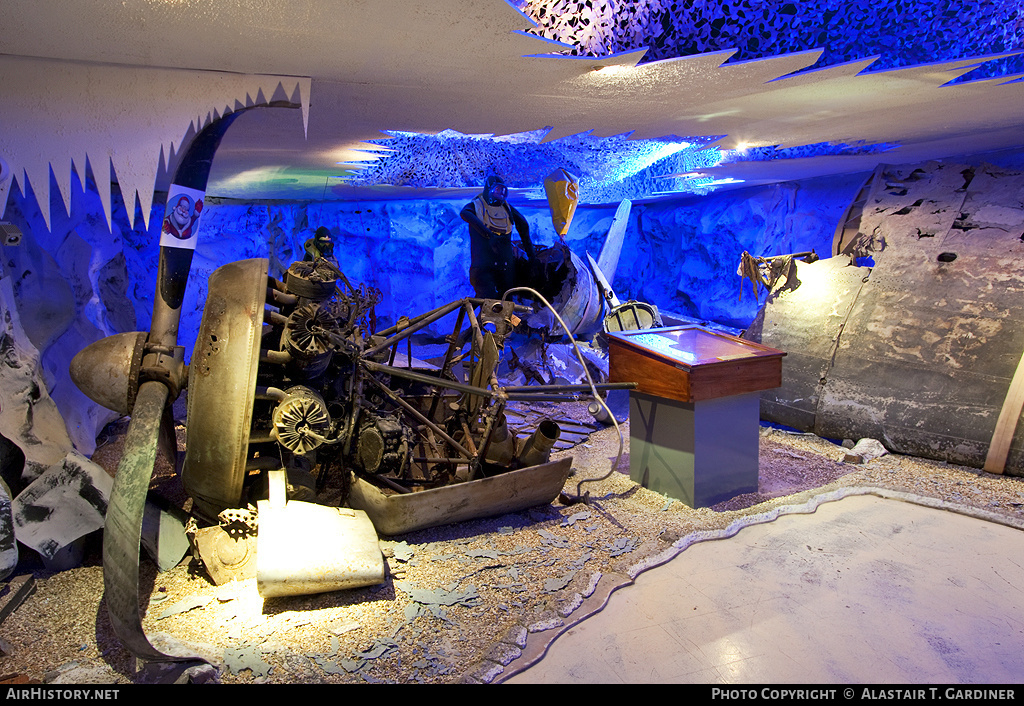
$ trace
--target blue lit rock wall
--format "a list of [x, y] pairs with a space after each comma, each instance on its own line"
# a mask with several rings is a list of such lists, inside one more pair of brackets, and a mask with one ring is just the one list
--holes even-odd
[[[743, 250], [759, 256], [810, 250], [828, 256], [836, 223], [867, 175], [850, 176], [736, 191], [678, 202], [660, 202], [633, 205], [614, 285], [620, 300], [634, 299], [654, 303], [661, 309], [742, 328], [754, 318], [758, 305], [748, 287], [741, 300], [737, 267]], [[204, 217], [203, 238], [193, 270], [204, 274], [231, 257], [256, 256], [261, 246], [284, 266], [302, 253], [302, 242], [321, 224], [331, 229], [340, 266], [351, 280], [378, 288], [384, 296], [377, 313], [383, 323], [391, 323], [399, 316], [420, 313], [473, 292], [468, 282], [468, 232], [459, 215], [463, 202], [411, 200], [364, 203], [303, 204], [254, 206], [211, 205]], [[566, 240], [578, 255], [589, 252], [597, 259], [615, 212], [614, 207], [578, 208]], [[537, 246], [552, 245], [556, 238], [547, 206], [520, 205]]]
[[636, 204], [632, 210], [630, 227], [614, 285], [620, 300], [635, 299], [656, 304], [663, 310], [741, 328], [746, 327], [757, 313], [757, 305], [748, 281], [742, 294], [737, 270], [743, 250], [757, 257], [813, 250], [823, 257], [829, 256], [836, 224], [868, 175], [853, 175], [729, 191], [673, 203]]
[[[301, 258], [305, 241], [321, 224], [331, 229], [339, 262], [351, 281], [378, 288], [384, 297], [377, 311], [381, 325], [391, 324], [400, 315], [418, 313], [473, 293], [468, 283], [468, 231], [459, 214], [464, 201], [400, 200], [369, 202], [229, 204], [212, 200], [204, 211], [201, 234], [183, 309], [180, 341], [190, 353], [205, 299], [205, 281], [214, 269], [232, 260], [269, 256], [272, 273], [280, 276], [291, 261]], [[865, 177], [851, 176], [733, 191], [682, 201], [633, 204], [614, 286], [619, 298], [650, 302], [665, 310], [743, 328], [756, 315], [757, 305], [748, 287], [741, 298], [736, 268], [743, 250], [759, 256], [813, 249], [826, 255], [837, 219]], [[82, 343], [114, 331], [148, 328], [158, 255], [156, 231], [162, 215], [162, 205], [154, 206], [148, 231], [140, 224], [133, 230], [122, 213], [108, 233], [96, 200], [85, 193], [73, 203], [73, 218], [57, 213], [52, 232], [47, 232], [33, 200], [15, 197], [7, 214], [75, 286], [79, 316], [92, 324]], [[613, 207], [579, 207], [566, 239], [573, 251], [598, 256], [615, 212]], [[554, 244], [557, 239], [545, 204], [519, 204], [538, 247]]]
[[[6, 218], [23, 228], [25, 239], [16, 249], [5, 248], [1, 276], [11, 277], [20, 314], [40, 348], [46, 386], [61, 412], [76, 447], [88, 454], [96, 434], [112, 415], [87, 402], [69, 380], [66, 369], [73, 354], [96, 339], [117, 331], [148, 330], [155, 284], [163, 195], [157, 195], [148, 230], [138, 217], [135, 229], [129, 226], [123, 204], [115, 203], [114, 223], [109, 230], [94, 190], [75, 185], [70, 216], [58, 200], [53, 203], [53, 229], [47, 230], [34, 199], [13, 188]], [[465, 201], [401, 200], [371, 202], [228, 204], [211, 199], [204, 214], [183, 309], [179, 340], [190, 359], [206, 296], [206, 280], [213, 269], [233, 260], [269, 256], [276, 275], [302, 254], [304, 242], [320, 224], [332, 229], [339, 263], [352, 282], [379, 288], [383, 298], [377, 310], [379, 326], [389, 325], [400, 315], [414, 315], [472, 293], [468, 282], [469, 248], [467, 226], [458, 215]], [[755, 316], [757, 306], [748, 288], [741, 299], [736, 269], [742, 250], [763, 256], [810, 249], [828, 253], [835, 222], [863, 180], [859, 176], [741, 190], [684, 201], [634, 204], [614, 285], [621, 300], [644, 300], [665, 310], [743, 328]], [[615, 212], [609, 207], [578, 208], [566, 240], [576, 253], [598, 256]], [[546, 204], [517, 204], [528, 220], [537, 246], [554, 244], [556, 237]], [[432, 331], [439, 336], [450, 332], [453, 321], [444, 321]]]
[[[212, 203], [204, 215], [202, 241], [196, 253], [201, 267], [227, 261], [238, 246], [247, 252], [262, 248], [260, 256], [273, 258], [272, 271], [279, 275], [293, 259], [301, 259], [304, 243], [318, 226], [330, 228], [339, 265], [353, 284], [363, 284], [379, 289], [384, 299], [376, 310], [381, 327], [394, 322], [399, 316], [417, 314], [462, 297], [474, 295], [468, 281], [469, 253], [468, 228], [458, 215], [465, 203], [461, 201], [425, 200], [392, 200], [374, 202], [304, 203], [246, 206]], [[570, 232], [570, 245], [578, 250], [582, 242], [603, 242], [614, 209], [580, 209]], [[547, 208], [523, 206], [519, 208], [529, 222], [533, 240], [537, 246], [551, 245], [556, 237]], [[448, 324], [434, 328], [437, 334], [449, 333]]]
[[[76, 178], [72, 180], [70, 215], [58, 196], [51, 205], [52, 228], [48, 230], [32, 193], [26, 198], [13, 187], [4, 219], [19, 226], [25, 236], [19, 244], [0, 243], [0, 277], [9, 281], [16, 305], [16, 312], [1, 312], [16, 317], [32, 348], [30, 358], [12, 359], [5, 344], [4, 365], [38, 367], [37, 385], [44, 386], [64, 419], [69, 438], [82, 453], [91, 455], [97, 431], [117, 415], [92, 404], [72, 383], [67, 370], [72, 356], [88, 344], [114, 332], [134, 329], [137, 323], [133, 304], [140, 298], [152, 300], [152, 288], [147, 295], [137, 290], [134, 276], [143, 275], [151, 266], [140, 263], [136, 244], [145, 238], [131, 232], [118, 194], [114, 196], [116, 216], [112, 228], [108, 228], [95, 188], [84, 190]], [[13, 427], [0, 429], [0, 433], [15, 440], [37, 434], [46, 442], [45, 433], [32, 429], [42, 415], [32, 407], [50, 403], [36, 390], [28, 391], [4, 389], [0, 397], [9, 412], [15, 401], [29, 400], [22, 422], [6, 417]]]

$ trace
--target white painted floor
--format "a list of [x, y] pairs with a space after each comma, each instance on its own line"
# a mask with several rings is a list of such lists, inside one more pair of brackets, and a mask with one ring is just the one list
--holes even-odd
[[789, 683], [1008, 684], [1024, 682], [1024, 531], [946, 511], [865, 495], [823, 504], [814, 514], [783, 516], [773, 522], [744, 528], [733, 538], [694, 544], [668, 563], [639, 575], [634, 585], [615, 591], [605, 609], [558, 637], [540, 662], [504, 681], [508, 683]]

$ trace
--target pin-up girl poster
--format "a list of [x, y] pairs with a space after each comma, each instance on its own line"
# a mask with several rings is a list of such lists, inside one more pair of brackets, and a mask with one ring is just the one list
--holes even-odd
[[166, 208], [166, 214], [162, 224], [160, 246], [195, 249], [197, 240], [198, 228], [198, 223], [203, 207], [204, 192], [177, 185], [172, 185], [168, 193]]

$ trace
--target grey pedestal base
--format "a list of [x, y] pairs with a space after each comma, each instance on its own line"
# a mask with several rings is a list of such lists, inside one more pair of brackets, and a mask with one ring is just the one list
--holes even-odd
[[759, 470], [759, 392], [755, 392], [690, 403], [682, 402], [637, 392], [630, 392], [630, 478], [644, 487], [677, 499], [694, 508], [711, 506], [741, 494], [758, 491]]

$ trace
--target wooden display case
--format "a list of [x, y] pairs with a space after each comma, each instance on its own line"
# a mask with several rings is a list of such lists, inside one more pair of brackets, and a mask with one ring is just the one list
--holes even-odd
[[781, 360], [785, 352], [695, 325], [684, 325], [665, 328], [607, 334], [610, 342], [610, 382], [637, 382], [640, 392], [685, 402], [694, 402], [774, 388], [781, 385]]
[[706, 507], [758, 489], [760, 391], [781, 385], [781, 362], [784, 352], [698, 326], [690, 325], [640, 331], [609, 333], [610, 377], [611, 382], [635, 382], [639, 387], [630, 393], [630, 477], [643, 486], [680, 500], [692, 507]]

